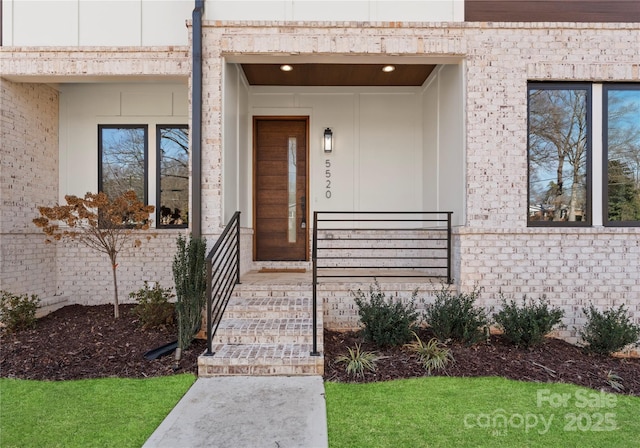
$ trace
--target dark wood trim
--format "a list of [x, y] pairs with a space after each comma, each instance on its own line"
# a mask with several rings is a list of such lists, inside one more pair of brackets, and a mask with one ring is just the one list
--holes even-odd
[[465, 0], [465, 21], [470, 22], [480, 21], [485, 22], [489, 21], [498, 22], [640, 22], [640, 1], [636, 0]]
[[283, 86], [421, 86], [436, 66], [424, 64], [394, 64], [395, 70], [389, 73], [382, 72], [383, 64], [292, 64], [293, 70], [289, 72], [283, 72], [280, 68], [282, 64], [241, 64], [249, 85], [262, 86], [270, 85]]
[[305, 221], [306, 219], [305, 238], [305, 252], [304, 261], [308, 261], [310, 245], [309, 236], [310, 223], [309, 219], [310, 213], [310, 199], [309, 195], [310, 189], [310, 166], [311, 162], [310, 157], [310, 118], [308, 115], [292, 116], [268, 116], [256, 115], [252, 117], [252, 134], [253, 138], [252, 147], [252, 203], [252, 228], [254, 229], [253, 246], [253, 260], [255, 261], [257, 257], [257, 234], [255, 231], [257, 224], [257, 122], [262, 120], [283, 121], [287, 120], [296, 121], [300, 121], [304, 120], [306, 123], [306, 182], [305, 188], [306, 200]]

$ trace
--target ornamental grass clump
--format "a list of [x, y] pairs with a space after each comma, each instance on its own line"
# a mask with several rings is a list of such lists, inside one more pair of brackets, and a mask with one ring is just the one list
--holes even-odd
[[415, 300], [417, 295], [417, 290], [414, 291], [410, 300], [406, 305], [399, 300], [387, 299], [385, 293], [381, 291], [379, 283], [375, 281], [374, 285], [370, 287], [369, 298], [360, 290], [354, 293], [355, 301], [363, 328], [363, 335], [365, 339], [374, 343], [380, 347], [401, 345], [410, 341], [412, 333], [415, 329], [419, 315], [416, 310]]
[[621, 305], [617, 308], [611, 308], [601, 312], [591, 304], [588, 308], [583, 308], [583, 312], [587, 317], [587, 322], [584, 328], [579, 333], [585, 345], [585, 349], [590, 352], [602, 354], [610, 354], [622, 349], [629, 344], [638, 343], [640, 336], [640, 326], [633, 324], [625, 307]]
[[376, 368], [375, 364], [379, 357], [375, 353], [366, 351], [361, 351], [361, 344], [356, 344], [354, 349], [347, 347], [348, 353], [349, 354], [337, 356], [335, 363], [342, 363], [346, 364], [345, 368], [347, 375], [364, 378], [365, 371], [375, 372]]
[[450, 350], [445, 345], [441, 343], [435, 338], [430, 339], [427, 343], [423, 342], [418, 335], [414, 332], [415, 341], [405, 345], [409, 350], [417, 354], [421, 363], [429, 375], [435, 370], [446, 370], [446, 366], [450, 363], [455, 362], [454, 357]]
[[475, 302], [481, 290], [475, 289], [468, 294], [462, 293], [454, 294], [445, 285], [441, 290], [436, 293], [436, 299], [434, 303], [429, 304], [425, 307], [424, 318], [426, 322], [431, 328], [438, 340], [444, 342], [451, 340], [465, 343], [470, 345], [479, 341], [485, 337], [485, 329], [488, 323], [488, 319], [484, 310], [475, 306]]
[[541, 344], [547, 334], [551, 332], [553, 328], [561, 323], [564, 313], [560, 308], [550, 306], [543, 295], [537, 303], [532, 300], [528, 301], [524, 296], [521, 307], [512, 300], [508, 302], [502, 297], [502, 310], [495, 314], [494, 319], [504, 332], [504, 337], [513, 344], [526, 348]]

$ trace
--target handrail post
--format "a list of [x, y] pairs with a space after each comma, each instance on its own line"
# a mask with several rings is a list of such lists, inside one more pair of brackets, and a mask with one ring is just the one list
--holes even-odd
[[[235, 286], [240, 283], [240, 212], [237, 210], [207, 256], [206, 262], [207, 336], [207, 350], [204, 356], [213, 356], [213, 339]], [[214, 291], [214, 271], [214, 263], [216, 270], [216, 286]], [[233, 266], [237, 270], [233, 276]], [[214, 311], [214, 294], [216, 298]], [[215, 324], [213, 317], [215, 311]]]
[[452, 212], [447, 212], [447, 283], [452, 285], [452, 246], [451, 248], [452, 240], [452, 216]]
[[312, 323], [313, 345], [311, 356], [320, 356], [317, 346], [317, 274], [317, 218], [318, 212], [314, 210], [313, 225], [312, 259], [313, 268], [312, 283], [313, 288], [312, 299]]
[[241, 213], [242, 212], [238, 211], [236, 222], [236, 243], [237, 247], [236, 254], [237, 259], [236, 266], [237, 273], [236, 284], [240, 284], [240, 255], [241, 251], [240, 244], [240, 219]]
[[206, 275], [207, 283], [206, 287], [207, 307], [207, 350], [204, 356], [213, 356], [212, 345], [212, 337], [213, 339], [212, 330], [212, 296], [211, 298], [212, 290], [212, 261], [208, 259], [206, 261]]

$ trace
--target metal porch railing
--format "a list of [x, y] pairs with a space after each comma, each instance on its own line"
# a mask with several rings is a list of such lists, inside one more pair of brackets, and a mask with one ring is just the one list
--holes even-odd
[[206, 290], [207, 306], [207, 350], [204, 356], [213, 356], [212, 342], [230, 298], [236, 284], [240, 284], [240, 212], [236, 211], [206, 258], [207, 292]]
[[403, 277], [440, 278], [451, 284], [451, 212], [426, 211], [414, 212], [321, 212], [315, 211], [313, 221], [312, 260], [313, 264], [313, 346], [312, 355], [319, 355], [317, 348], [317, 286], [319, 278], [344, 278]]

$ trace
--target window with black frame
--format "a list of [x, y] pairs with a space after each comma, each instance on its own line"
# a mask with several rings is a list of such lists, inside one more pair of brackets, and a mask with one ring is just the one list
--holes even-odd
[[591, 193], [590, 189], [591, 167], [591, 88], [590, 84], [572, 83], [529, 83], [528, 90], [528, 226], [582, 226], [591, 224]]
[[157, 227], [187, 227], [189, 218], [189, 136], [188, 127], [184, 125], [162, 125], [157, 127], [157, 153], [158, 157], [157, 182]]
[[604, 157], [604, 205], [604, 224], [611, 226], [640, 226], [640, 84], [605, 84], [603, 88], [603, 116], [604, 120], [603, 133], [605, 139], [603, 143]]
[[148, 205], [147, 184], [147, 125], [98, 125], [99, 173], [99, 191], [106, 193], [109, 198], [113, 199], [130, 190], [134, 191], [139, 200]]

